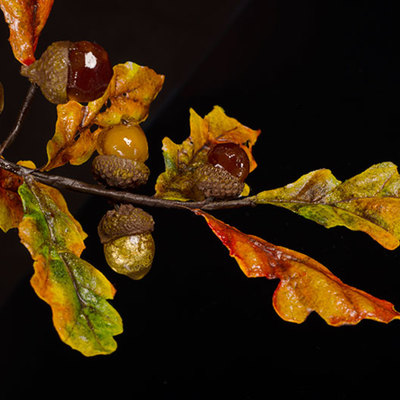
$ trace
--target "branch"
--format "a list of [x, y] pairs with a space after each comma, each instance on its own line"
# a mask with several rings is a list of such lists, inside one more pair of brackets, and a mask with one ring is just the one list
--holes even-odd
[[7, 160], [0, 158], [0, 167], [11, 172], [23, 177], [30, 176], [34, 177], [39, 182], [60, 189], [65, 189], [82, 193], [104, 197], [116, 201], [124, 203], [131, 203], [144, 206], [181, 209], [193, 209], [212, 210], [234, 208], [257, 205], [249, 198], [242, 198], [229, 200], [213, 201], [206, 200], [204, 201], [194, 201], [186, 202], [161, 199], [151, 196], [135, 194], [130, 192], [110, 189], [105, 188], [99, 185], [90, 184], [77, 180], [61, 176], [54, 175], [21, 166]]
[[23, 121], [32, 102], [34, 95], [36, 91], [37, 87], [36, 85], [31, 83], [26, 96], [23, 104], [20, 111], [16, 122], [14, 127], [8, 136], [0, 146], [0, 155], [2, 155], [6, 148], [10, 146], [17, 136], [21, 128]]

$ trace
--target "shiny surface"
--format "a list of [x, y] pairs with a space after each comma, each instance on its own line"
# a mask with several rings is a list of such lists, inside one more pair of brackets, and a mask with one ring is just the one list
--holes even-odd
[[152, 235], [148, 233], [121, 237], [105, 244], [104, 247], [104, 252], [107, 263], [115, 272], [129, 276], [131, 279], [138, 280], [143, 278], [149, 271], [153, 261], [155, 249], [155, 244]]
[[234, 143], [220, 143], [211, 148], [208, 154], [208, 160], [212, 165], [223, 168], [242, 181], [244, 181], [248, 175], [250, 166], [248, 157], [245, 151], [238, 145]]
[[73, 42], [69, 50], [69, 63], [67, 91], [69, 99], [75, 100], [79, 102], [86, 102], [94, 100], [102, 96], [108, 85], [113, 74], [112, 68], [107, 53], [100, 45], [86, 41]]
[[110, 129], [102, 132], [99, 137], [98, 142], [97, 150], [100, 154], [107, 155], [115, 155], [121, 157], [128, 158], [137, 161], [145, 162], [148, 158], [148, 144], [146, 136], [142, 129], [139, 125], [122, 125], [117, 125]]

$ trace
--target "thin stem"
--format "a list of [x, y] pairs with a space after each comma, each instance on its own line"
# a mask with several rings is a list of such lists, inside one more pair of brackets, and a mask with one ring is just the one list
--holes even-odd
[[8, 136], [0, 146], [0, 155], [2, 155], [5, 150], [10, 146], [17, 136], [20, 131], [24, 119], [29, 109], [36, 91], [37, 87], [35, 84], [31, 83], [24, 101], [13, 129], [11, 131]]
[[81, 181], [69, 178], [41, 172], [40, 171], [24, 167], [0, 158], [0, 168], [7, 170], [20, 176], [32, 176], [37, 181], [59, 189], [64, 189], [99, 196], [123, 203], [131, 203], [144, 206], [181, 209], [195, 209], [212, 210], [234, 208], [249, 206], [256, 206], [255, 202], [250, 198], [242, 198], [229, 200], [213, 201], [190, 201], [186, 202], [162, 199], [151, 196], [135, 194], [130, 192], [108, 189], [98, 185], [89, 184]]

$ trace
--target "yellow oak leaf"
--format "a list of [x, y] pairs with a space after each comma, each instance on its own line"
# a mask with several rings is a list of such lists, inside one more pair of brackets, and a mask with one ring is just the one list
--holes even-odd
[[353, 230], [362, 231], [368, 234], [375, 240], [387, 249], [396, 249], [400, 243], [400, 178], [396, 166], [390, 161], [374, 165], [363, 172], [343, 182], [336, 179], [330, 170], [324, 169], [313, 171], [301, 177], [295, 182], [280, 188], [261, 192], [251, 198], [256, 204], [271, 204], [286, 208], [318, 223], [328, 228], [336, 226], [343, 226]]
[[114, 73], [109, 85], [102, 97], [85, 105], [72, 101], [57, 106], [57, 119], [55, 133], [52, 139], [48, 142], [47, 147], [48, 162], [43, 169], [47, 171], [66, 164], [81, 165], [89, 159], [95, 150], [98, 136], [102, 130], [123, 122], [142, 123], [148, 116], [150, 105], [161, 89], [164, 81], [164, 76], [158, 74], [148, 67], [143, 67], [131, 62], [114, 66]]

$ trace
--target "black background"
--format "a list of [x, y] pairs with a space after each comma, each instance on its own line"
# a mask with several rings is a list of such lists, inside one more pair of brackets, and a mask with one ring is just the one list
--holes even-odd
[[[284, 322], [274, 311], [270, 300], [278, 281], [246, 278], [201, 218], [182, 211], [150, 209], [155, 221], [156, 258], [150, 274], [138, 283], [116, 274], [107, 268], [96, 234], [96, 224], [109, 205], [105, 200], [65, 192], [70, 208], [89, 236], [82, 257], [103, 271], [118, 290], [112, 303], [124, 319], [124, 333], [116, 338], [119, 348], [112, 355], [86, 358], [61, 342], [52, 326], [50, 308], [36, 297], [29, 283], [33, 265], [27, 251], [20, 245], [16, 231], [1, 235], [1, 353], [0, 398], [11, 399], [59, 396], [92, 397], [121, 396], [130, 399], [262, 399], [294, 396], [298, 399], [339, 399], [372, 398], [376, 389], [381, 399], [397, 385], [400, 327], [397, 321], [387, 325], [367, 320], [354, 327], [331, 328], [315, 313], [300, 325]], [[113, 64], [130, 60], [166, 75], [166, 82], [144, 125], [150, 142], [150, 194], [157, 175], [162, 171], [161, 140], [165, 135], [180, 143], [189, 135], [189, 107], [203, 116], [217, 104], [242, 123], [263, 131], [253, 152], [259, 165], [247, 180], [254, 192], [285, 185], [313, 169], [328, 168], [342, 181], [380, 161], [398, 162], [399, 91], [398, 12], [393, 1], [289, 1], [281, 0], [161, 1], [131, 2], [116, 0], [110, 2], [57, 0], [39, 42], [38, 55], [54, 40], [95, 40], [108, 49]], [[340, 228], [329, 230], [280, 208], [262, 207], [217, 212], [213, 214], [245, 232], [314, 257], [346, 283], [400, 305], [400, 252], [385, 250], [365, 234]], [[45, 145], [54, 132], [55, 108], [38, 95], [35, 99], [21, 134], [5, 155], [11, 160], [32, 159], [39, 165], [45, 158]], [[0, 121], [2, 138], [11, 127], [29, 84], [18, 73], [18, 66], [7, 43], [8, 29], [4, 22], [0, 27], [0, 79], [5, 86], [6, 102]], [[86, 166], [61, 168], [56, 172], [92, 181]]]

